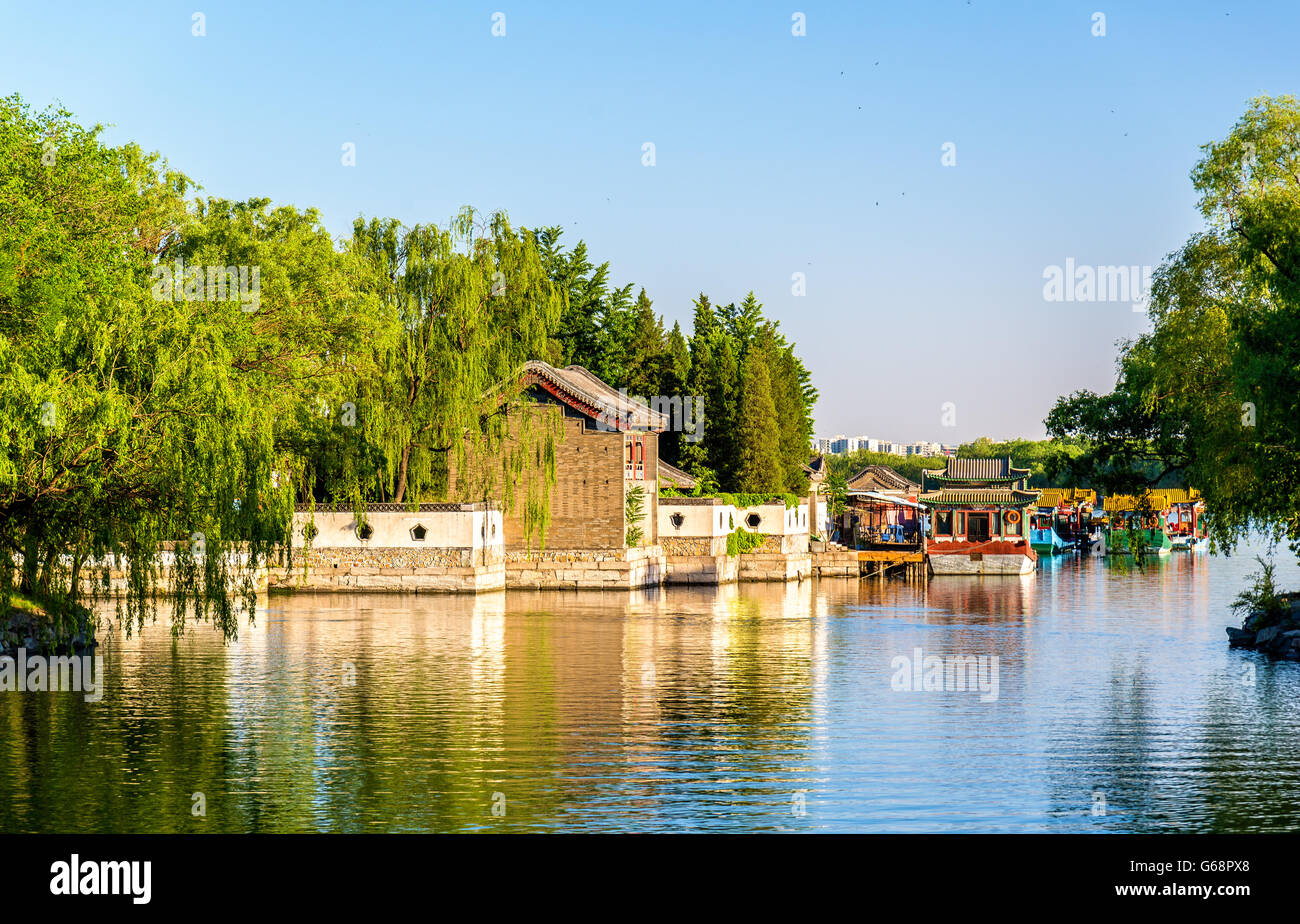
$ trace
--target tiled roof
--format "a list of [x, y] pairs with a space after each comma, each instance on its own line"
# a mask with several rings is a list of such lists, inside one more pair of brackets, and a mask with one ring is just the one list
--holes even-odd
[[1013, 467], [1011, 457], [991, 458], [960, 458], [950, 457], [947, 461], [945, 470], [939, 471], [927, 471], [927, 475], [940, 479], [976, 481], [1003, 480], [1012, 480], [1030, 476], [1030, 470]]
[[576, 410], [600, 422], [607, 421], [610, 429], [662, 431], [668, 427], [669, 421], [665, 415], [621, 393], [581, 366], [571, 365], [561, 370], [541, 360], [530, 360], [524, 365], [523, 374], [525, 384], [539, 384], [548, 392]]
[[1036, 501], [1039, 495], [1039, 491], [1026, 491], [1010, 489], [981, 489], [944, 488], [940, 490], [920, 495], [917, 500], [922, 504], [932, 506], [1024, 506]]
[[[1157, 512], [1169, 509], [1174, 504], [1200, 502], [1201, 498], [1199, 491], [1182, 489], [1156, 489], [1149, 492], [1150, 509]], [[1103, 507], [1106, 512], [1136, 511], [1142, 508], [1142, 496], [1114, 495], [1103, 498]]]
[[817, 454], [810, 459], [809, 462], [803, 465], [804, 472], [808, 475], [811, 481], [816, 482], [820, 482], [824, 481], [827, 475], [827, 467], [825, 457], [821, 454]]
[[847, 489], [855, 491], [897, 491], [914, 492], [919, 489], [919, 485], [906, 479], [891, 468], [881, 465], [868, 465], [847, 481]]
[[689, 490], [695, 488], [697, 484], [696, 479], [684, 471], [673, 466], [660, 459], [657, 463], [657, 477], [659, 481], [668, 483], [676, 487]]
[[1068, 505], [1074, 505], [1087, 503], [1096, 504], [1096, 495], [1093, 489], [1067, 488], [1043, 488], [1037, 504], [1041, 507], [1059, 507], [1063, 501]]

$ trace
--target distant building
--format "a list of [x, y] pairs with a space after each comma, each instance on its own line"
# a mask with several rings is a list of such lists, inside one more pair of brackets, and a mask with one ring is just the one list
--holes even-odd
[[842, 434], [827, 438], [816, 438], [812, 440], [812, 451], [829, 455], [843, 455], [861, 451], [905, 456], [932, 457], [955, 456], [958, 447], [931, 441], [919, 441], [911, 443], [905, 443], [869, 437], [864, 435], [850, 437]]
[[943, 455], [943, 448], [938, 442], [921, 441], [906, 445], [906, 455], [910, 456], [927, 457], [933, 457]]

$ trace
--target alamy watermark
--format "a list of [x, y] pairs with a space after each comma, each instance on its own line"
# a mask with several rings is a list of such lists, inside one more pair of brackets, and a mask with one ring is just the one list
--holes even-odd
[[1149, 300], [1154, 267], [1134, 265], [1076, 265], [1073, 258], [1067, 258], [1064, 266], [1052, 265], [1045, 268], [1042, 275], [1044, 280], [1043, 297], [1048, 302], [1108, 302], [1131, 303], [1134, 311], [1144, 311]]
[[154, 268], [152, 292], [154, 299], [161, 301], [239, 301], [242, 312], [255, 313], [260, 305], [260, 266], [228, 266], [186, 267], [182, 258], [177, 258], [173, 267], [162, 264]]
[[994, 702], [999, 698], [999, 656], [955, 655], [951, 656], [925, 655], [922, 648], [915, 647], [911, 658], [902, 654], [891, 659], [891, 669], [895, 672], [891, 678], [891, 689], [904, 692], [980, 692], [980, 702]]
[[72, 853], [68, 861], [57, 861], [49, 867], [52, 874], [49, 889], [52, 895], [121, 895], [131, 897], [133, 903], [138, 905], [147, 904], [151, 901], [151, 861], [96, 860], [81, 860], [78, 854]]
[[16, 657], [8, 655], [0, 656], [0, 692], [83, 692], [85, 702], [99, 702], [103, 696], [103, 659], [102, 655], [60, 656], [28, 655], [25, 648], [18, 648]]
[[697, 442], [703, 437], [703, 420], [704, 402], [701, 396], [656, 396], [648, 398], [636, 395], [628, 395], [626, 389], [620, 388], [618, 399], [614, 402], [601, 401], [596, 419], [597, 426], [601, 431], [613, 432], [631, 425], [642, 417], [646, 408], [667, 419], [667, 431], [683, 433], [689, 442]]

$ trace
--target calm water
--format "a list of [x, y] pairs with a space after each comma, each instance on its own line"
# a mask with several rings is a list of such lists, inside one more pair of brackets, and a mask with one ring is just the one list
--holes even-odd
[[[1227, 604], [1254, 565], [1252, 557], [1178, 553], [1139, 572], [1114, 561], [1065, 559], [1025, 579], [935, 578], [926, 586], [830, 579], [801, 585], [599, 594], [532, 593], [469, 598], [373, 596], [273, 596], [228, 647], [203, 626], [174, 643], [162, 623], [131, 639], [111, 632], [104, 648], [108, 689], [99, 704], [70, 693], [0, 693], [0, 830], [7, 831], [1280, 831], [1300, 829], [1300, 666], [1227, 649]], [[998, 656], [998, 699], [972, 692], [893, 690], [897, 659], [920, 647], [925, 655]], [[1300, 587], [1300, 568], [1279, 554], [1284, 586]], [[206, 817], [192, 815], [193, 793], [204, 793]]]

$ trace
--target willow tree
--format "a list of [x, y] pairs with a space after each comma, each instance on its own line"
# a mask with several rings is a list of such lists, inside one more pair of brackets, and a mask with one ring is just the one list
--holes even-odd
[[526, 471], [542, 472], [542, 481], [528, 480], [526, 524], [544, 526], [553, 461], [555, 432], [538, 432], [529, 414], [510, 414], [522, 397], [521, 371], [526, 360], [546, 357], [563, 308], [564, 296], [549, 280], [533, 232], [513, 230], [503, 212], [484, 217], [466, 207], [444, 229], [430, 224], [404, 228], [394, 220], [356, 221], [352, 248], [371, 262], [373, 294], [393, 313], [399, 334], [375, 358], [376, 373], [367, 387], [362, 408], [365, 436], [381, 448], [386, 462], [376, 495], [407, 504], [447, 496], [449, 471], [458, 472], [457, 494], [464, 498], [503, 498], [510, 504], [514, 487]]
[[154, 274], [164, 273], [170, 266], [203, 273], [206, 281], [227, 282], [225, 293], [209, 283], [205, 290], [206, 311], [224, 319], [224, 345], [251, 401], [273, 412], [277, 477], [289, 481], [299, 502], [325, 497], [359, 497], [382, 462], [358, 424], [358, 404], [364, 384], [377, 373], [373, 362], [396, 341], [395, 313], [373, 292], [371, 263], [352, 248], [338, 249], [316, 210], [272, 205], [266, 198], [235, 202], [215, 198], [195, 203], [191, 218]]
[[1107, 395], [1079, 392], [1058, 401], [1047, 421], [1050, 435], [1082, 438], [1087, 451], [1072, 460], [1059, 459], [1059, 468], [1108, 489], [1132, 492], [1173, 479], [1199, 488], [1205, 496], [1212, 540], [1227, 546], [1259, 527], [1288, 538], [1300, 550], [1300, 103], [1289, 97], [1256, 99], [1225, 138], [1207, 146], [1191, 176], [1207, 226], [1164, 261], [1155, 274], [1150, 301], [1153, 330], [1122, 347], [1116, 389]]
[[0, 567], [0, 596], [18, 588], [46, 602], [56, 637], [85, 631], [86, 611], [78, 603], [83, 577], [98, 576], [115, 560], [129, 567], [125, 619], [138, 626], [153, 609], [164, 544], [175, 542], [173, 626], [180, 630], [188, 613], [211, 618], [229, 635], [235, 633], [238, 589], [251, 596], [250, 572], [285, 538], [289, 497], [272, 480], [274, 408], [255, 400], [229, 349], [231, 327], [248, 321], [202, 301], [154, 297], [154, 271], [191, 221], [183, 200], [191, 181], [134, 146], [108, 147], [99, 140], [100, 127], [82, 128], [62, 109], [35, 113], [15, 96], [0, 101], [0, 560], [18, 568]]

